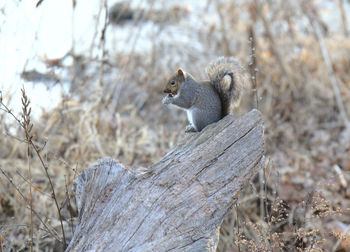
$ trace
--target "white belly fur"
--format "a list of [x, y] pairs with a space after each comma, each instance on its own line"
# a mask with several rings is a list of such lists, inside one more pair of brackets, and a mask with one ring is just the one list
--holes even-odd
[[189, 123], [195, 128], [196, 128], [194, 124], [193, 111], [192, 109], [188, 109], [186, 110]]

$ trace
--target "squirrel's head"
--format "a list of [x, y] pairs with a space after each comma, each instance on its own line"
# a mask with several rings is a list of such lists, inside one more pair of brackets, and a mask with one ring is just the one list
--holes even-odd
[[185, 82], [185, 72], [180, 68], [179, 68], [176, 73], [171, 76], [167, 82], [166, 86], [164, 90], [164, 93], [168, 93], [169, 97], [170, 95], [171, 97], [176, 95], [183, 82]]

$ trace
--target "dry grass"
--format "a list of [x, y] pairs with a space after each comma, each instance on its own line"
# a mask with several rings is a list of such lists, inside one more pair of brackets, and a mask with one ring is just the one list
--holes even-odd
[[[185, 6], [163, 6], [169, 19], [160, 19], [157, 10], [150, 8], [131, 22], [130, 34], [131, 42], [137, 45], [145, 20], [159, 26], [158, 33], [151, 36], [165, 39], [153, 40], [152, 50], [142, 53], [135, 51], [100, 53], [105, 59], [96, 61], [87, 56], [74, 55], [74, 66], [60, 66], [72, 73], [72, 87], [53, 111], [45, 111], [40, 119], [31, 121], [34, 125], [31, 131], [33, 145], [28, 157], [26, 131], [2, 109], [0, 116], [0, 167], [3, 172], [0, 185], [0, 251], [28, 251], [31, 246], [31, 226], [33, 230], [33, 250], [61, 250], [63, 239], [58, 212], [49, 182], [49, 177], [53, 182], [67, 240], [71, 237], [77, 213], [71, 190], [72, 182], [82, 170], [102, 157], [110, 156], [129, 166], [148, 166], [158, 160], [182, 137], [186, 118], [185, 112], [161, 106], [162, 88], [167, 75], [179, 66], [203, 79], [206, 63], [220, 55], [233, 55], [241, 60], [251, 73], [256, 73], [256, 89], [246, 92], [240, 113], [257, 106], [264, 114], [266, 146], [266, 167], [241, 194], [237, 203], [222, 225], [219, 251], [350, 251], [350, 127], [347, 120], [350, 116], [350, 43], [346, 23], [336, 30], [322, 18], [323, 6], [317, 1], [291, 1], [277, 0], [270, 4], [258, 0], [246, 1], [240, 4], [235, 1], [210, 1], [203, 11], [190, 9]], [[343, 1], [339, 1], [334, 17], [344, 18]], [[200, 24], [188, 21], [191, 15], [198, 16]], [[9, 98], [2, 89], [2, 102], [6, 105]], [[48, 176], [44, 173], [40, 155], [48, 169]], [[217, 20], [209, 19], [206, 12], [212, 13]], [[107, 38], [112, 30], [111, 26], [106, 31]], [[32, 221], [30, 201], [33, 207]]]

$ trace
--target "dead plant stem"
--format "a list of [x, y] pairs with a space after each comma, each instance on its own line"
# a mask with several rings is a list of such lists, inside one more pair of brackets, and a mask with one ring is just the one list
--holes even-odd
[[[24, 109], [22, 117], [23, 115], [24, 122], [22, 123], [13, 113], [2, 101], [2, 99], [1, 98], [0, 103], [3, 107], [4, 107], [6, 112], [11, 115], [14, 119], [23, 129], [25, 131], [27, 144], [31, 146], [34, 150], [40, 161], [44, 170], [45, 174], [49, 181], [52, 197], [54, 200], [58, 213], [61, 226], [62, 233], [64, 246], [65, 249], [67, 245], [63, 225], [63, 220], [57, 200], [56, 195], [52, 181], [50, 176], [48, 172], [48, 168], [44, 161], [43, 160], [39, 150], [33, 141], [30, 132], [32, 128], [33, 124], [30, 124], [30, 119], [29, 122], [25, 116], [26, 113]], [[29, 98], [27, 101], [27, 98], [25, 94], [24, 88], [23, 87], [22, 96], [22, 104], [28, 103], [27, 104], [28, 107], [29, 105]], [[30, 107], [27, 112], [29, 116], [31, 111]]]
[[269, 23], [265, 17], [262, 12], [262, 8], [259, 2], [259, 0], [254, 0], [255, 8], [257, 12], [258, 16], [259, 16], [263, 24], [267, 37], [270, 42], [270, 49], [280, 67], [282, 71], [283, 75], [289, 79], [291, 79], [289, 74], [286, 68], [279, 51], [276, 49], [278, 48], [276, 44], [275, 40], [270, 29]]
[[101, 59], [99, 77], [99, 86], [102, 87], [103, 85], [104, 66], [105, 60], [106, 50], [105, 50], [106, 32], [108, 25], [108, 7], [107, 0], [105, 0], [103, 1], [103, 5], [105, 12], [104, 25], [101, 32], [100, 42], [101, 50]]
[[65, 235], [63, 224], [63, 218], [61, 214], [59, 206], [57, 200], [53, 184], [50, 176], [48, 172], [48, 168], [44, 161], [43, 160], [39, 151], [32, 141], [30, 141], [30, 143], [32, 147], [35, 151], [43, 167], [47, 178], [48, 178], [52, 193], [52, 196], [54, 200], [58, 213], [61, 227], [63, 239], [64, 247], [65, 249], [67, 245]]
[[348, 31], [347, 24], [347, 20], [346, 11], [344, 9], [344, 0], [338, 0], [338, 5], [341, 16], [342, 23], [343, 27], [343, 32], [345, 37], [347, 38], [349, 36]]
[[238, 207], [237, 202], [236, 200], [235, 205], [236, 218], [237, 232], [237, 236], [238, 240], [237, 244], [238, 248], [238, 252], [242, 251], [240, 249], [239, 239], [240, 241], [240, 231], [239, 226], [238, 211]]
[[[57, 241], [62, 242], [59, 237], [55, 230], [52, 228], [51, 228], [43, 221], [38, 213], [34, 208], [32, 210], [35, 216], [36, 216], [46, 229], [46, 231], [52, 235]], [[16, 190], [22, 198], [23, 199], [25, 203], [29, 205], [29, 199], [26, 197], [24, 195], [21, 191], [14, 183], [12, 178], [8, 176], [4, 170], [0, 167], [0, 170], [1, 172], [9, 182]], [[55, 231], [55, 233], [52, 233], [52, 231]]]
[[310, 22], [313, 28], [319, 44], [324, 61], [328, 69], [330, 80], [334, 94], [337, 105], [344, 122], [346, 127], [350, 127], [350, 122], [344, 107], [343, 101], [342, 99], [338, 81], [337, 82], [336, 76], [333, 70], [332, 64], [327, 47], [326, 46], [323, 35], [319, 26], [319, 24], [315, 18], [310, 17], [310, 13], [306, 12]]
[[30, 251], [32, 252], [33, 250], [33, 237], [34, 233], [33, 222], [33, 200], [32, 187], [32, 183], [31, 166], [30, 147], [29, 143], [27, 141], [27, 153], [28, 171], [28, 175], [29, 185], [30, 195], [29, 193], [30, 201], [30, 237], [31, 241], [30, 242]]
[[257, 70], [256, 53], [256, 45], [255, 36], [253, 28], [253, 26], [250, 26], [249, 31], [249, 36], [250, 56], [250, 61], [249, 66], [251, 81], [255, 98], [256, 103], [255, 106], [258, 110], [259, 106], [259, 102], [257, 84], [257, 79], [256, 81], [257, 76], [258, 68]]
[[68, 189], [66, 176], [64, 176], [65, 180], [65, 185], [66, 195], [68, 208], [70, 215], [70, 219], [71, 229], [72, 233], [74, 233], [73, 222], [73, 220], [72, 222], [73, 218], [72, 214], [70, 210], [72, 208], [71, 206], [69, 194]]

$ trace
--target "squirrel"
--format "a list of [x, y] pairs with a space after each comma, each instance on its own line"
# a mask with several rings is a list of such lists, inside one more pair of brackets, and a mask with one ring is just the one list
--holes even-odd
[[206, 72], [210, 80], [196, 81], [194, 77], [180, 68], [170, 78], [167, 82], [164, 91], [168, 95], [162, 99], [162, 104], [172, 104], [186, 110], [189, 123], [184, 132], [199, 132], [208, 125], [218, 121], [227, 115], [232, 113], [234, 109], [238, 106], [242, 95], [242, 90], [246, 84], [247, 80], [245, 71], [238, 61], [232, 57], [221, 57], [208, 65]]

